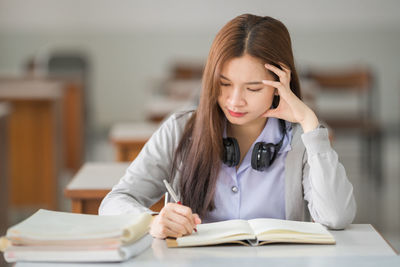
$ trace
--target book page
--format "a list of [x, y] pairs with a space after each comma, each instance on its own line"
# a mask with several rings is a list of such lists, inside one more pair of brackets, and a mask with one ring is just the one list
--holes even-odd
[[[254, 234], [251, 228], [246, 220], [229, 220], [220, 222], [201, 224], [197, 225], [197, 233], [195, 232], [188, 236], [181, 237], [176, 240], [179, 246], [195, 245], [210, 244], [214, 244], [223, 242], [227, 241], [249, 239], [255, 238]], [[218, 240], [222, 242], [214, 242]]]
[[250, 226], [252, 227], [255, 234], [258, 235], [271, 231], [278, 233], [279, 232], [293, 232], [309, 234], [315, 234], [332, 236], [322, 225], [318, 223], [306, 222], [295, 221], [274, 219], [253, 219], [248, 221]]
[[[26, 261], [35, 262], [39, 261], [44, 262], [102, 262], [116, 262], [128, 259], [141, 253], [151, 246], [153, 239], [149, 234], [147, 234], [134, 243], [123, 246], [102, 246], [87, 248], [89, 247], [52, 247], [54, 246], [38, 247], [13, 246], [5, 251], [4, 256], [7, 262], [15, 262]], [[76, 265], [80, 266], [80, 264], [74, 264]]]
[[137, 215], [116, 215], [104, 216], [79, 214], [64, 212], [59, 212], [41, 209], [29, 218], [14, 226], [8, 229], [7, 234], [7, 238], [20, 242], [25, 239], [34, 240], [81, 240], [99, 238], [111, 238], [115, 237], [120, 239], [125, 242], [133, 241], [133, 239], [137, 239], [144, 235], [147, 231], [151, 218], [150, 214], [144, 213]]

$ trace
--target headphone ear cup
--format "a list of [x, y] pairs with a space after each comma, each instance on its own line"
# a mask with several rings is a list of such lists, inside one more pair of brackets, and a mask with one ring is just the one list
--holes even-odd
[[238, 165], [240, 161], [240, 151], [238, 143], [236, 139], [231, 137], [229, 137], [223, 139], [224, 151], [223, 159], [223, 163], [230, 167]]
[[251, 165], [253, 169], [258, 170], [259, 156], [259, 151], [260, 147], [259, 149], [261, 143], [259, 142], [255, 144], [253, 148], [251, 160]]
[[263, 142], [259, 142], [255, 144], [255, 145], [252, 152], [251, 164], [252, 168], [258, 171], [263, 171], [270, 166], [271, 162], [271, 145], [273, 146], [273, 144], [268, 144], [267, 144]]

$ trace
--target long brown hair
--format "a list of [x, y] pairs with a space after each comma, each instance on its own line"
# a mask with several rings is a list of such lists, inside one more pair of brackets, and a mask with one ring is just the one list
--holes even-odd
[[227, 23], [217, 34], [212, 44], [205, 67], [202, 79], [202, 89], [199, 106], [187, 123], [174, 157], [172, 172], [172, 178], [178, 170], [180, 174], [180, 190], [183, 203], [201, 216], [215, 207], [213, 200], [216, 184], [220, 169], [223, 150], [222, 142], [224, 125], [224, 115], [218, 104], [217, 100], [220, 93], [220, 74], [223, 64], [230, 59], [248, 54], [260, 59], [264, 62], [278, 66], [279, 61], [289, 67], [291, 71], [291, 78], [290, 85], [293, 92], [300, 98], [300, 86], [297, 73], [295, 68], [290, 36], [288, 31], [284, 24], [277, 20], [268, 16], [262, 17], [249, 14], [245, 14], [237, 17]]

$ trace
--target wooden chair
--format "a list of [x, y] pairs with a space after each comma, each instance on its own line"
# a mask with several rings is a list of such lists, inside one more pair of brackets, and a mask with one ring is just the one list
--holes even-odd
[[[381, 144], [382, 129], [378, 121], [379, 101], [374, 81], [374, 77], [371, 69], [367, 67], [355, 67], [344, 69], [327, 69], [313, 68], [307, 73], [307, 77], [317, 83], [319, 87], [319, 94], [332, 93], [339, 95], [342, 100], [353, 97], [357, 98], [357, 106], [359, 107], [352, 112], [346, 111], [341, 113], [340, 108], [337, 112], [321, 113], [319, 117], [323, 120], [338, 133], [348, 133], [360, 135], [361, 145], [361, 166], [379, 185], [382, 181]], [[318, 108], [323, 110], [323, 107]]]

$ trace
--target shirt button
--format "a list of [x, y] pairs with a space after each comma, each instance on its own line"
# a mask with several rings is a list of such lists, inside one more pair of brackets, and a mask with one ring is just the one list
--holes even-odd
[[236, 186], [232, 186], [231, 190], [233, 191], [231, 192], [237, 193], [238, 192], [238, 188]]

